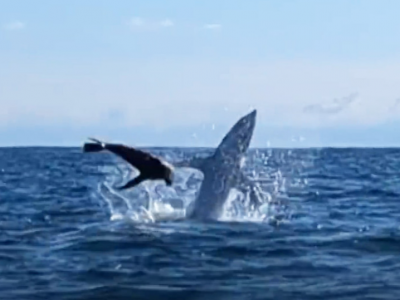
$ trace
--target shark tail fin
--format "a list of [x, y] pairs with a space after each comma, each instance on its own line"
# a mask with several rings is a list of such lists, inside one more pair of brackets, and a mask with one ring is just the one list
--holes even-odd
[[90, 138], [91, 141], [94, 141], [92, 142], [88, 142], [84, 144], [83, 148], [83, 152], [99, 152], [103, 150], [104, 150], [105, 146], [104, 143], [103, 143], [96, 139]]

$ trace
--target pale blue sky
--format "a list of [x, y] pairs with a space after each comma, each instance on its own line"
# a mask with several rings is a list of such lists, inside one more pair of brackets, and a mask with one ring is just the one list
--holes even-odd
[[234, 122], [252, 108], [258, 108], [258, 120], [252, 146], [298, 147], [315, 146], [400, 146], [400, 136], [397, 130], [400, 120], [400, 42], [400, 1], [301, 0], [295, 1], [234, 1], [210, 0], [194, 1], [168, 0], [138, 1], [128, 0], [110, 1], [90, 0], [48, 1], [13, 0], [0, 2], [0, 145], [81, 145], [88, 135], [138, 145], [215, 146]]

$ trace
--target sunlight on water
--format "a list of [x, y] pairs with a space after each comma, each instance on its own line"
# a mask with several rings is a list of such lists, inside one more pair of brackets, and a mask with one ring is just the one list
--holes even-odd
[[[134, 189], [118, 192], [113, 187], [118, 186], [137, 175], [137, 171], [123, 163], [119, 163], [115, 166], [106, 166], [101, 171], [107, 175], [106, 180], [98, 185], [98, 193], [107, 204], [111, 221], [126, 219], [139, 223], [152, 223], [164, 221], [184, 220], [193, 203], [201, 186], [201, 181], [194, 175], [196, 171], [191, 171], [180, 169], [176, 170], [177, 174], [176, 182], [173, 187], [167, 187], [162, 181], [146, 181]], [[235, 189], [232, 189], [225, 204], [224, 211], [218, 220], [229, 222], [267, 222], [274, 220], [276, 213], [276, 201], [280, 194], [286, 194], [286, 180], [279, 169], [265, 176], [262, 172], [252, 172], [252, 180], [258, 181], [269, 180], [268, 188], [257, 183], [258, 190], [256, 196], [262, 204], [257, 211], [250, 206], [250, 193], [243, 193]], [[266, 164], [268, 160], [268, 155], [258, 155], [256, 159]]]

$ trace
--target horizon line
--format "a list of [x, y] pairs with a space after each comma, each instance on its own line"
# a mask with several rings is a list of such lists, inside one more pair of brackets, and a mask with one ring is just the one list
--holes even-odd
[[[285, 149], [289, 150], [326, 149], [400, 149], [400, 145], [374, 146], [348, 145], [350, 146], [331, 146], [327, 145], [325, 146], [306, 146], [302, 147], [296, 146], [291, 147], [289, 146], [269, 146], [249, 147], [248, 150], [276, 150]], [[175, 146], [171, 145], [167, 146], [143, 145], [139, 146], [136, 146], [136, 148], [159, 149], [188, 149], [209, 150], [216, 149], [219, 147], [211, 146]], [[82, 148], [82, 146], [51, 145], [7, 145], [1, 146], [0, 144], [0, 149], [5, 149], [28, 148], [54, 148], [77, 149]]]

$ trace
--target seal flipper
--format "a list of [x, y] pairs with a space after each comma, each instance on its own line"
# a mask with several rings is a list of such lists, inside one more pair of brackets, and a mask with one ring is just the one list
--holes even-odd
[[139, 175], [133, 179], [129, 181], [124, 185], [116, 188], [119, 190], [123, 190], [134, 187], [135, 186], [148, 179], [143, 175], [141, 174]]
[[93, 138], [89, 138], [92, 142], [88, 143], [90, 142], [85, 143], [83, 147], [83, 152], [99, 152], [105, 149], [105, 143], [100, 141], [100, 140]]

